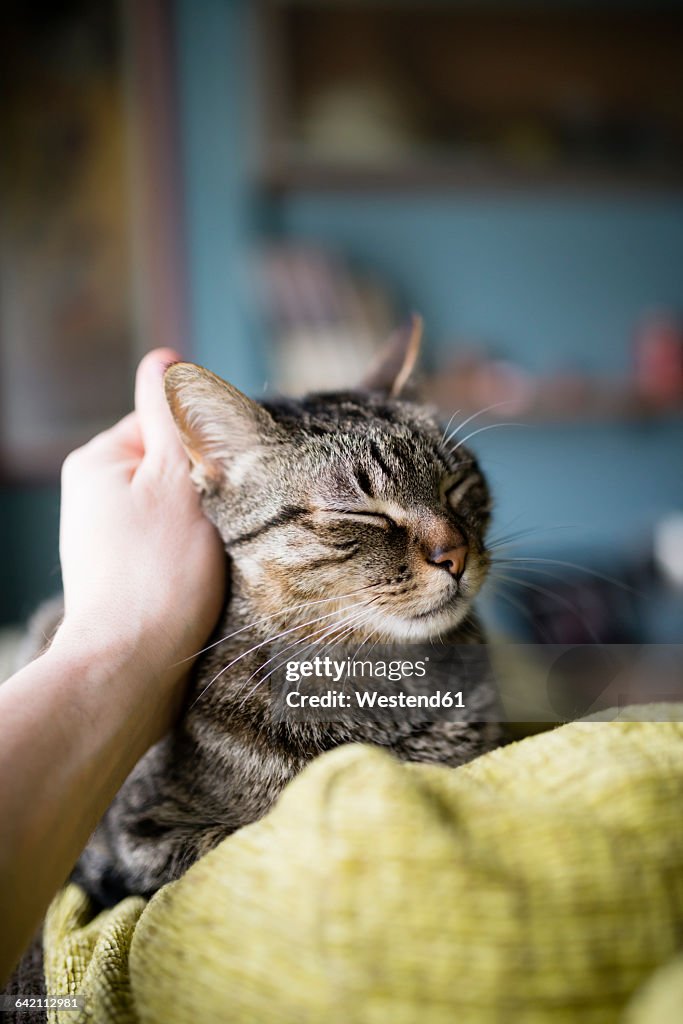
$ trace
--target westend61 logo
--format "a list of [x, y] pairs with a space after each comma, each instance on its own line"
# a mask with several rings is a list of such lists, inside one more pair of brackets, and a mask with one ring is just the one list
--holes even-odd
[[[419, 658], [375, 657], [369, 658], [339, 657], [330, 654], [309, 659], [292, 659], [286, 662], [280, 681], [273, 680], [270, 693], [275, 697], [272, 708], [276, 720], [304, 720], [310, 715], [321, 721], [332, 710], [334, 719], [349, 717], [349, 721], [374, 714], [377, 721], [396, 711], [402, 716], [405, 723], [407, 713], [418, 713], [427, 718], [442, 717], [449, 712], [460, 713], [466, 708], [462, 689], [453, 687], [457, 677], [435, 671], [428, 654]], [[393, 651], [385, 650], [383, 654], [397, 653]]]
[[458, 644], [418, 642], [374, 644], [362, 649], [339, 644], [312, 658], [288, 658], [268, 672], [270, 714], [274, 724], [314, 721], [324, 722], [395, 721], [401, 728], [437, 720], [491, 722], [503, 721], [557, 723], [587, 716], [616, 717], [625, 708], [631, 721], [683, 720], [683, 645], [578, 645]]
[[296, 683], [303, 679], [327, 679], [334, 683], [338, 683], [343, 679], [382, 679], [397, 682], [403, 679], [426, 677], [428, 657], [419, 661], [401, 660], [382, 661], [360, 660], [349, 658], [339, 660], [327, 656], [323, 657], [317, 656], [313, 659], [287, 662], [285, 676], [288, 683]]

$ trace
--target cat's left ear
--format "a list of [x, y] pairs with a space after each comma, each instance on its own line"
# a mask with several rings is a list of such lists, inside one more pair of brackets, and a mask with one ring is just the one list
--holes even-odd
[[399, 397], [414, 369], [419, 355], [423, 331], [423, 321], [419, 315], [413, 314], [408, 322], [393, 333], [381, 351], [375, 363], [360, 385], [365, 390], [382, 392], [393, 398]]
[[192, 464], [192, 479], [201, 491], [213, 490], [226, 479], [231, 468], [240, 457], [257, 450], [268, 443], [278, 439], [279, 429], [266, 409], [227, 382], [204, 368], [191, 363], [180, 362], [171, 365], [164, 374], [164, 387], [167, 400], [182, 442]]

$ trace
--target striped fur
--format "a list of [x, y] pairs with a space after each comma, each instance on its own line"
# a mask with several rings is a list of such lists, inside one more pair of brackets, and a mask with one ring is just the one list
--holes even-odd
[[[152, 893], [235, 829], [265, 814], [284, 786], [313, 756], [337, 744], [357, 740], [380, 744], [406, 760], [459, 764], [500, 742], [500, 729], [489, 721], [495, 698], [486, 681], [471, 692], [470, 721], [418, 723], [401, 728], [381, 723], [273, 723], [269, 718], [271, 696], [267, 673], [292, 651], [315, 651], [342, 638], [351, 654], [362, 644], [380, 641], [404, 650], [419, 642], [479, 643], [483, 637], [471, 605], [489, 566], [485, 540], [491, 504], [486, 481], [473, 454], [445, 442], [437, 418], [423, 407], [369, 392], [320, 393], [297, 400], [254, 402], [203, 370], [183, 364], [168, 371], [167, 392], [202, 493], [205, 512], [221, 533], [230, 565], [230, 596], [210, 648], [196, 662], [186, 712], [177, 729], [142, 759], [117, 797], [78, 865], [76, 876], [102, 904], [129, 892]], [[427, 558], [456, 534], [468, 544], [467, 566], [459, 582]]]

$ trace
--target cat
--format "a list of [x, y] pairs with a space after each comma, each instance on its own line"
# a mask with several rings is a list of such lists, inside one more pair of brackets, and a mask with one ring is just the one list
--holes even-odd
[[285, 786], [316, 754], [352, 740], [380, 744], [402, 759], [458, 765], [499, 744], [503, 737], [494, 715], [495, 695], [487, 678], [468, 695], [468, 721], [439, 720], [399, 726], [387, 720], [273, 721], [268, 673], [281, 661], [317, 639], [320, 646], [341, 637], [353, 650], [370, 638], [396, 644], [442, 639], [450, 644], [483, 642], [483, 633], [471, 604], [489, 568], [485, 540], [490, 517], [490, 491], [476, 460], [466, 448], [447, 443], [435, 414], [399, 397], [416, 361], [422, 327], [416, 319], [392, 343], [361, 389], [256, 402], [202, 367], [177, 362], [165, 372], [165, 390], [206, 514], [220, 532], [230, 564], [230, 593], [214, 639], [195, 664], [185, 712], [177, 728], [143, 757], [116, 797], [80, 859], [74, 876], [100, 905], [108, 905], [129, 893], [151, 894], [236, 829], [263, 816]]
[[443, 640], [445, 652], [455, 644], [482, 644], [484, 635], [471, 603], [486, 577], [489, 559], [484, 541], [491, 513], [488, 485], [472, 453], [447, 441], [434, 413], [399, 397], [417, 358], [422, 325], [417, 320], [397, 335], [360, 390], [311, 394], [303, 398], [254, 401], [207, 370], [189, 363], [175, 363], [165, 371], [165, 390], [205, 513], [220, 532], [229, 562], [229, 595], [214, 638], [194, 665], [185, 711], [177, 727], [142, 758], [112, 803], [80, 859], [72, 876], [104, 907], [133, 892], [149, 896], [235, 830], [263, 816], [285, 786], [315, 755], [342, 743], [361, 741], [381, 745], [403, 760], [458, 765], [501, 743], [503, 734], [495, 721], [495, 692], [486, 677], [468, 691], [466, 720], [384, 719], [274, 720], [269, 674], [283, 659], [342, 639], [351, 652], [368, 640], [401, 646]]

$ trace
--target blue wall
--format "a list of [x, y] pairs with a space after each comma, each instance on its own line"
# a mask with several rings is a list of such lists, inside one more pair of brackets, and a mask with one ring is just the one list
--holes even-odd
[[253, 52], [248, 5], [240, 0], [177, 0], [175, 7], [179, 109], [188, 268], [193, 357], [245, 390], [260, 387], [264, 379], [264, 358], [259, 346], [259, 333], [251, 314], [250, 291], [249, 242], [256, 214], [253, 194], [248, 177], [250, 156], [251, 102], [250, 56]]
[[40, 486], [3, 486], [0, 490], [0, 533], [3, 539], [0, 585], [0, 625], [7, 622], [18, 623], [25, 619], [41, 600], [58, 592], [61, 586], [58, 553], [59, 495], [57, 486], [48, 484]]
[[[265, 377], [265, 357], [249, 297], [249, 261], [257, 224], [268, 224], [271, 234], [303, 236], [336, 245], [360, 264], [375, 269], [426, 317], [430, 343], [443, 346], [454, 334], [483, 338], [536, 371], [568, 365], [594, 371], [625, 370], [635, 320], [644, 309], [661, 304], [683, 309], [683, 199], [679, 197], [534, 194], [461, 196], [300, 194], [267, 201], [255, 195], [249, 178], [253, 51], [247, 0], [175, 0], [177, 46], [193, 356], [248, 391], [259, 392]], [[647, 425], [552, 427], [490, 431], [475, 439], [497, 491], [500, 529], [568, 525], [566, 531], [537, 535], [540, 545], [628, 552], [645, 545], [652, 523], [671, 507], [683, 508], [683, 423]], [[39, 596], [55, 588], [57, 492], [49, 488], [5, 491], [0, 512], [3, 536], [12, 538], [0, 610], [5, 618], [19, 618]]]
[[[307, 237], [339, 248], [352, 259], [384, 276], [410, 306], [424, 312], [430, 343], [436, 351], [456, 335], [483, 339], [534, 371], [552, 370], [566, 366], [597, 372], [627, 370], [635, 322], [645, 310], [661, 305], [683, 309], [683, 199], [679, 196], [622, 196], [532, 193], [462, 195], [301, 193], [277, 198], [255, 197], [247, 180], [253, 116], [251, 25], [245, 0], [177, 0], [181, 89], [195, 356], [243, 387], [259, 393], [266, 372], [250, 307], [246, 276], [257, 224], [267, 224], [270, 235]], [[613, 551], [646, 547], [652, 523], [670, 508], [683, 506], [682, 423], [644, 425], [553, 427], [490, 431], [476, 438], [498, 493], [498, 525], [570, 526], [566, 533], [538, 534], [538, 543]]]
[[[566, 366], [593, 372], [625, 371], [629, 368], [635, 323], [644, 311], [661, 305], [683, 311], [683, 200], [676, 197], [609, 198], [598, 193], [583, 197], [485, 196], [455, 198], [447, 193], [441, 196], [295, 195], [280, 201], [273, 216], [280, 233], [300, 235], [336, 246], [358, 262], [382, 273], [426, 319], [427, 332], [435, 349], [444, 349], [453, 336], [484, 340], [534, 371], [552, 371]], [[683, 422], [488, 430], [472, 443], [483, 456], [496, 490], [499, 527], [568, 525], [567, 532], [537, 535], [538, 545], [610, 551], [645, 548], [655, 519], [673, 508], [683, 508]]]
[[625, 369], [635, 321], [648, 308], [659, 305], [683, 309], [683, 198], [610, 198], [596, 194], [570, 197], [526, 194], [507, 198], [493, 194], [454, 198], [451, 192], [425, 198], [421, 195], [296, 195], [279, 202], [276, 222], [281, 232], [307, 236], [342, 248], [346, 253], [384, 274], [427, 319], [427, 331], [437, 344], [455, 335], [491, 342], [535, 370], [553, 370], [567, 364], [597, 371]]
[[[568, 366], [598, 372], [627, 370], [635, 321], [647, 309], [661, 305], [683, 309], [683, 201], [680, 197], [581, 195], [444, 195], [296, 194], [257, 203], [247, 183], [251, 91], [248, 4], [226, 0], [177, 0], [195, 353], [198, 357], [245, 388], [260, 391], [264, 361], [250, 313], [245, 277], [256, 220], [269, 224], [272, 235], [305, 237], [338, 247], [353, 260], [385, 276], [410, 305], [424, 312], [431, 345], [443, 348], [454, 335], [484, 339], [535, 371]], [[646, 544], [653, 521], [673, 507], [683, 507], [682, 424], [658, 424], [489, 431], [476, 440], [498, 492], [498, 525], [567, 526], [566, 546], [618, 550]], [[551, 536], [540, 533], [537, 541], [547, 547]]]

